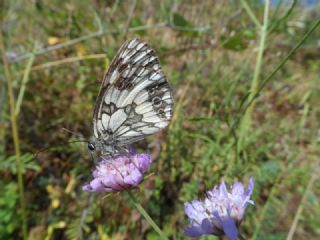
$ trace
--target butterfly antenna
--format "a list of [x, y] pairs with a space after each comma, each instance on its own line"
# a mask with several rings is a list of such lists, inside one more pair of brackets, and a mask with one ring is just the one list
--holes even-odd
[[75, 136], [80, 140], [87, 141], [88, 143], [88, 141], [84, 139], [81, 135], [68, 129], [63, 127], [61, 130], [71, 134]]
[[52, 147], [47, 147], [43, 148], [37, 151], [37, 152], [33, 154], [34, 158], [37, 158], [39, 154], [48, 150], [51, 148], [54, 148]]
[[[40, 153], [47, 151], [51, 149], [53, 149], [60, 146], [64, 146], [61, 144], [57, 145], [48, 147], [45, 147], [39, 150], [34, 154], [34, 158], [37, 158]], [[72, 143], [84, 142], [88, 143], [88, 141], [86, 140], [82, 140], [83, 139], [79, 140], [69, 141], [66, 143], [71, 144], [69, 143], [73, 144]]]

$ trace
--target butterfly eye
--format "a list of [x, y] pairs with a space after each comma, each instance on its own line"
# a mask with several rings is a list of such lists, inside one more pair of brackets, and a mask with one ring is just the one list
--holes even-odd
[[88, 149], [91, 151], [94, 151], [95, 150], [95, 146], [91, 143], [89, 141], [88, 145]]

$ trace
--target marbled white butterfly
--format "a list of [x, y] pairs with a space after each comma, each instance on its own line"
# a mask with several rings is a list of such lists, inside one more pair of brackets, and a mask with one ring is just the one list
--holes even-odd
[[102, 155], [111, 154], [120, 147], [127, 145], [144, 138], [148, 135], [156, 133], [167, 126], [172, 116], [173, 100], [171, 90], [160, 66], [158, 57], [153, 49], [149, 47], [146, 43], [138, 39], [134, 39], [125, 42], [117, 53], [112, 62], [104, 77], [96, 103], [93, 116], [93, 125], [94, 135], [88, 145], [89, 150], [93, 151], [98, 150]]

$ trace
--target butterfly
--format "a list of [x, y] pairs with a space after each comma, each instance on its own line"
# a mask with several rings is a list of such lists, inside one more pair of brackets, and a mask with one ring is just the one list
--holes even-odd
[[93, 137], [88, 143], [88, 147], [90, 151], [99, 151], [103, 155], [111, 154], [119, 148], [125, 146], [142, 139], [148, 135], [153, 134], [168, 126], [173, 114], [173, 98], [171, 89], [161, 68], [158, 57], [153, 49], [148, 46], [148, 44], [138, 39], [133, 39], [124, 43], [118, 51], [111, 63], [103, 79], [96, 102], [93, 115]]

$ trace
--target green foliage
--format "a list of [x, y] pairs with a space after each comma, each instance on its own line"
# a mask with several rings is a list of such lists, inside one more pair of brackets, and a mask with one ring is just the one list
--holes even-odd
[[187, 20], [181, 15], [177, 13], [173, 13], [172, 18], [172, 23], [174, 26], [181, 27], [188, 27], [192, 28], [193, 26], [191, 22]]
[[257, 172], [256, 177], [257, 175], [256, 181], [263, 183], [272, 183], [274, 179], [276, 179], [277, 178], [280, 171], [279, 161], [274, 160], [270, 160], [262, 164]]
[[[137, 28], [145, 25], [145, 23], [141, 18], [135, 17], [131, 20], [130, 25], [130, 27], [133, 28]], [[142, 37], [146, 35], [146, 30], [142, 30], [135, 32], [140, 36]]]
[[16, 183], [12, 182], [11, 183], [7, 183], [1, 182], [0, 186], [2, 190], [0, 194], [0, 238], [2, 239], [6, 239], [10, 238], [13, 234], [21, 225], [21, 220], [17, 211], [17, 204], [18, 200], [17, 187]]
[[259, 239], [264, 240], [282, 240], [286, 238], [286, 233], [275, 233], [273, 234], [268, 234], [263, 236], [259, 236]]
[[[17, 173], [16, 160], [16, 159], [15, 155], [13, 155], [9, 157], [4, 159], [0, 159], [0, 172], [6, 173], [10, 173], [15, 174]], [[40, 170], [40, 167], [35, 161], [34, 155], [29, 153], [26, 153], [21, 156], [21, 160], [23, 163], [24, 170], [23, 168], [22, 171], [24, 173], [29, 170], [38, 171]]]
[[222, 46], [227, 49], [237, 51], [245, 50], [247, 48], [250, 41], [255, 39], [255, 35], [254, 31], [253, 31], [249, 29], [245, 30], [242, 30], [238, 32], [231, 36], [222, 36], [220, 41], [222, 42]]

